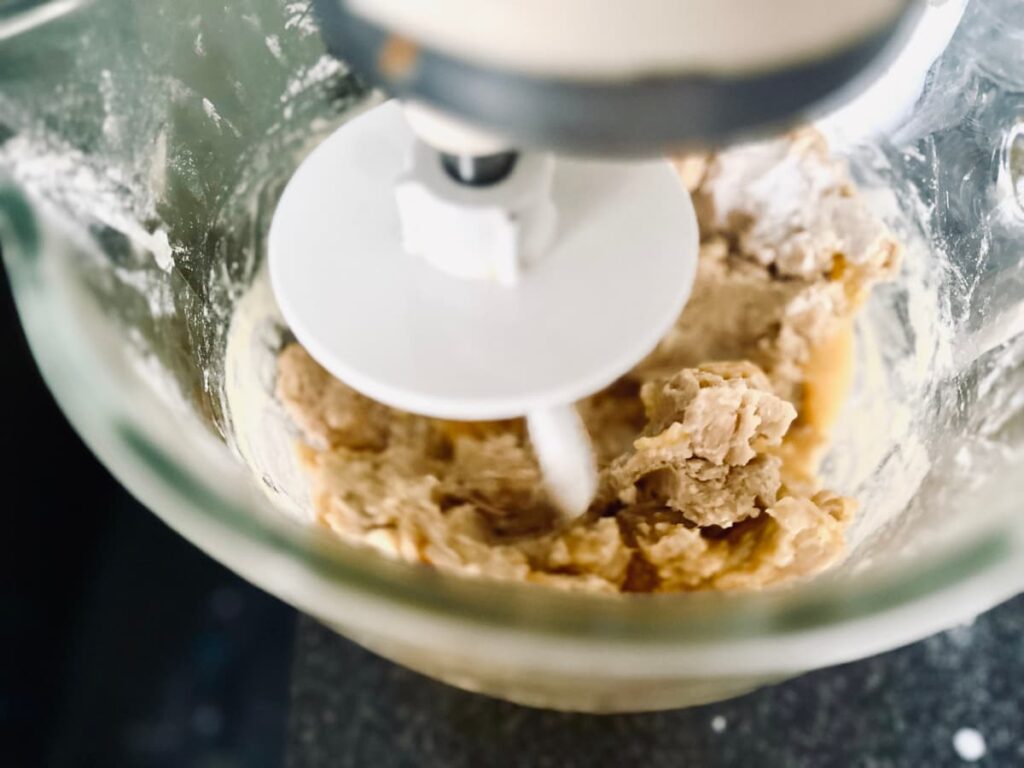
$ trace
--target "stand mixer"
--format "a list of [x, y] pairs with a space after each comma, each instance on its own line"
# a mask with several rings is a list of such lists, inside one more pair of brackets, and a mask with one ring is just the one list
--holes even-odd
[[[1021, 361], [1021, 132], [1023, 23], [1016, 0], [972, 0], [948, 48], [964, 2], [901, 4], [887, 24], [834, 42], [834, 51], [876, 38], [875, 55], [816, 90], [778, 88], [765, 100], [725, 85], [829, 59], [824, 46], [800, 55], [719, 68], [709, 57], [731, 35], [746, 56], [758, 39], [781, 40], [774, 18], [799, 26], [787, 2], [755, 3], [725, 25], [731, 3], [708, 3], [722, 25], [683, 23], [666, 2], [663, 22], [641, 30], [643, 2], [620, 12], [589, 60], [574, 43], [524, 48], [524, 35], [592, 37], [611, 3], [551, 3], [544, 21], [511, 22], [530, 5], [519, 1], [495, 27], [465, 25], [484, 4], [452, 17], [435, 1], [436, 31], [408, 7], [404, 23], [382, 2], [321, 9], [319, 24], [305, 3], [106, 0], [48, 4], [50, 15], [24, 11], [39, 3], [0, 4], [0, 241], [23, 324], [47, 382], [70, 420], [112, 473], [171, 527], [247, 579], [384, 656], [457, 685], [532, 704], [599, 711], [676, 707], [730, 696], [782, 678], [893, 648], [968, 619], [1021, 589]], [[238, 451], [242, 426], [263, 429], [273, 415], [276, 355], [291, 338], [274, 310], [264, 271], [271, 212], [314, 135], [355, 129], [382, 110], [398, 142], [373, 204], [354, 209], [337, 197], [348, 175], [377, 176], [381, 158], [368, 154], [326, 171], [331, 238], [359, 225], [370, 210], [404, 248], [389, 255], [412, 269], [393, 273], [429, 285], [445, 281], [513, 303], [562, 258], [563, 232], [582, 219], [559, 207], [559, 169], [665, 166], [642, 158], [742, 138], [811, 115], [856, 182], [906, 239], [905, 275], [875, 291], [857, 326], [881, 353], [878, 367], [860, 367], [845, 422], [837, 426], [827, 481], [862, 501], [846, 562], [813, 582], [758, 593], [674, 594], [620, 600], [435, 571], [350, 544], [283, 504], [307, 486], [285, 471], [294, 454], [289, 423], [274, 424], [271, 459]], [[407, 254], [396, 189], [413, 167], [417, 134], [446, 174], [493, 179], [527, 162], [550, 153], [557, 236], [544, 259], [525, 258], [516, 283], [453, 275], [422, 255]], [[244, 412], [231, 397], [229, 331], [255, 292], [261, 298], [240, 360], [260, 406]], [[334, 292], [324, 323], [307, 328], [307, 348], [326, 363], [330, 346], [308, 343], [347, 311], [322, 263], [308, 269]], [[360, 113], [367, 92], [324, 48], [325, 39], [336, 56], [404, 101]], [[661, 26], [677, 40], [692, 27], [701, 56], [672, 56], [660, 41]], [[489, 352], [458, 343], [490, 317], [482, 311], [447, 338], [473, 361]], [[437, 113], [464, 130], [450, 146], [427, 127]], [[640, 261], [636, 249], [606, 249], [594, 257]], [[673, 224], [685, 219], [686, 198], [673, 191]], [[574, 307], [589, 297], [569, 286], [560, 306]], [[897, 423], [866, 405], [897, 403]], [[380, 33], [358, 45], [346, 37], [365, 27]], [[831, 103], [861, 83], [860, 95], [831, 111]], [[907, 316], [913, 298], [927, 300], [926, 313]], [[299, 264], [303, 249], [282, 238], [288, 253]], [[359, 331], [372, 340], [380, 312]], [[484, 195], [501, 184], [454, 189]], [[60, 457], [50, 452], [36, 458], [60, 469]], [[146, 556], [140, 567], [175, 568]], [[747, 17], [761, 38], [740, 32]], [[686, 240], [671, 245], [685, 261]], [[446, 263], [456, 272], [479, 262]]]
[[399, 0], [317, 0], [315, 6], [328, 49], [395, 98], [348, 121], [305, 160], [284, 190], [267, 240], [271, 280], [281, 311], [296, 336], [324, 368], [358, 391], [397, 409], [443, 419], [496, 420], [523, 416], [551, 499], [568, 518], [586, 511], [598, 487], [591, 441], [572, 403], [611, 384], [643, 359], [678, 318], [694, 281], [699, 241], [694, 205], [669, 160], [650, 157], [726, 141], [790, 124], [867, 81], [914, 26], [923, 4], [901, 0], [826, 5], [808, 0], [703, 2], [668, 0], [496, 4], [454, 0], [424, 4]]

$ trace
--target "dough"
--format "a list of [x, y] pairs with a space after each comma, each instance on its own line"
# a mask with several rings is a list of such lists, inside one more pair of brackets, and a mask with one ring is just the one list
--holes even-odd
[[842, 557], [845, 529], [855, 511], [855, 501], [820, 488], [816, 467], [851, 374], [851, 319], [873, 283], [894, 273], [900, 245], [862, 203], [841, 164], [830, 157], [820, 136], [805, 130], [785, 138], [677, 160], [681, 177], [694, 194], [702, 231], [699, 271], [692, 297], [673, 330], [632, 374], [578, 405], [595, 443], [601, 474], [599, 497], [584, 516], [563, 529], [545, 493], [522, 421], [458, 424], [400, 413], [365, 398], [331, 377], [297, 343], [284, 348], [278, 359], [277, 395], [302, 435], [297, 450], [308, 477], [315, 517], [347, 542], [375, 549], [388, 556], [466, 575], [609, 593], [760, 588], [818, 574]]

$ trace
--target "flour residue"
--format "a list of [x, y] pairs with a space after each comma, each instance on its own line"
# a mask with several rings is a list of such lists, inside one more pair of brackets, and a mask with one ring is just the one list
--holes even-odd
[[308, 490], [293, 447], [298, 434], [273, 393], [276, 374], [276, 356], [288, 336], [284, 322], [276, 303], [264, 268], [245, 295], [236, 305], [227, 338], [224, 374], [224, 390], [232, 424], [230, 444], [252, 471], [260, 488], [280, 510], [305, 522], [312, 522]]

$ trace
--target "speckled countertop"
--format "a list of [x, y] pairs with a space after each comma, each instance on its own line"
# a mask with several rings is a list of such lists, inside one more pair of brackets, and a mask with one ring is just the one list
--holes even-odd
[[1024, 766], [1024, 597], [1019, 597], [967, 625], [883, 656], [815, 673], [726, 702], [692, 709], [641, 715], [587, 716], [534, 710], [459, 691], [386, 662], [306, 618], [299, 622], [293, 666], [287, 764], [291, 768], [330, 766], [477, 766], [498, 765], [544, 767], [643, 765], [647, 768], [691, 766], [903, 766]]

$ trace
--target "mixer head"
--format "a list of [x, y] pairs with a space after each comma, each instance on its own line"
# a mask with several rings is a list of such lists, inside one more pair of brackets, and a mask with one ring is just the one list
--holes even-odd
[[885, 49], [911, 5], [907, 0], [867, 0], [835, 6], [814, 0], [615, 0], [518, 0], [514, 3], [473, 0], [315, 0], [328, 48], [366, 77], [407, 101], [391, 101], [351, 119], [307, 158], [286, 187], [273, 220], [268, 244], [271, 279], [283, 315], [311, 355], [338, 378], [366, 395], [399, 409], [446, 419], [487, 420], [524, 416], [552, 500], [570, 517], [586, 510], [596, 490], [597, 475], [589, 438], [572, 404], [614, 382], [647, 355], [678, 318], [693, 284], [700, 238], [690, 197], [667, 160], [588, 160], [547, 153], [551, 149], [615, 155], [655, 154], [688, 142], [724, 139], [791, 119], [855, 77]]
[[347, 61], [361, 77], [396, 97], [421, 104], [502, 138], [508, 146], [537, 147], [584, 154], [654, 154], [693, 145], [718, 145], [805, 119], [810, 111], [868, 78], [899, 46], [894, 44], [909, 33], [925, 4], [917, 0], [864, 0], [824, 3], [819, 0], [577, 0], [431, 0], [313, 0], [329, 52]]

